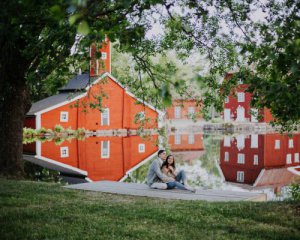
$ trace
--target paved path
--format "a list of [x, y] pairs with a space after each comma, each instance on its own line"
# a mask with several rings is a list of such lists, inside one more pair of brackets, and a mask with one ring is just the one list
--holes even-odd
[[104, 181], [97, 181], [99, 182], [85, 183], [66, 186], [66, 188], [92, 191], [96, 191], [108, 193], [120, 194], [138, 196], [144, 196], [149, 197], [170, 199], [191, 200], [221, 201], [266, 201], [266, 195], [258, 193], [250, 193], [230, 191], [208, 190], [198, 189], [195, 194], [188, 191], [180, 190], [166, 190], [150, 189], [147, 185], [143, 184], [131, 183], [120, 182]]

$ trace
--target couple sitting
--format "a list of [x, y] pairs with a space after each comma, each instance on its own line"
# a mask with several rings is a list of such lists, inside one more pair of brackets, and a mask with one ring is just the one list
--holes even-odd
[[195, 193], [195, 189], [191, 187], [187, 184], [187, 179], [184, 171], [182, 170], [178, 172], [175, 171], [175, 163], [174, 156], [171, 155], [167, 156], [165, 150], [158, 150], [158, 157], [151, 164], [148, 171], [147, 178], [147, 183], [151, 188], [164, 189], [171, 189], [176, 188], [184, 190], [188, 190]]

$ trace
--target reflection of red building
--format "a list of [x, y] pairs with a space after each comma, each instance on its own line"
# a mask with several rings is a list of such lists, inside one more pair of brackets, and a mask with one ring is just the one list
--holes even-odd
[[292, 174], [286, 169], [289, 167], [300, 165], [299, 161], [300, 149], [300, 134], [296, 134], [291, 138], [278, 134], [273, 134], [259, 135], [254, 134], [247, 136], [243, 135], [239, 135], [233, 138], [226, 136], [222, 142], [221, 140], [220, 161], [220, 167], [226, 181], [231, 182], [236, 182], [249, 184], [255, 187], [259, 187], [277, 185], [283, 186], [291, 181]]
[[42, 127], [49, 129], [53, 129], [55, 125], [59, 124], [65, 128], [71, 127], [72, 129], [83, 128], [90, 130], [125, 129], [136, 129], [140, 126], [135, 120], [136, 116], [139, 116], [140, 120], [145, 119], [151, 119], [146, 123], [145, 128], [156, 128], [159, 111], [152, 106], [146, 103], [142, 104], [135, 104], [138, 102], [142, 102], [125, 88], [110, 74], [111, 68], [110, 42], [102, 45], [101, 51], [102, 55], [101, 60], [94, 60], [96, 50], [94, 44], [91, 48], [91, 56], [92, 56], [90, 73], [84, 74], [79, 74], [69, 81], [67, 85], [60, 89], [58, 94], [34, 103], [27, 115], [24, 126], [38, 129]]
[[190, 118], [197, 119], [203, 119], [203, 118], [200, 113], [201, 108], [200, 105], [196, 100], [191, 99], [189, 100], [174, 100], [171, 107], [167, 108], [166, 111], [167, 115], [167, 119], [192, 119]]
[[[252, 97], [251, 93], [246, 92], [247, 84], [243, 84], [240, 80], [239, 84], [236, 89], [232, 89], [231, 93], [225, 100], [224, 106], [223, 119], [226, 121], [251, 122], [269, 122], [273, 119], [269, 109], [266, 108], [259, 111], [262, 116], [262, 119], [258, 120], [257, 117], [258, 112], [257, 109], [251, 108], [250, 104]], [[225, 76], [225, 80], [229, 80], [233, 75], [233, 73], [230, 73]]]
[[178, 160], [186, 162], [190, 162], [195, 159], [199, 158], [204, 153], [203, 140], [203, 135], [198, 133], [190, 132], [188, 133], [176, 131], [176, 132], [169, 135], [169, 143], [172, 153], [175, 157]]
[[92, 137], [88, 138], [84, 141], [79, 141], [75, 139], [71, 141], [65, 141], [59, 146], [52, 142], [38, 143], [34, 162], [43, 166], [48, 164], [48, 167], [62, 172], [69, 173], [71, 170], [73, 174], [85, 175], [90, 179], [94, 181], [99, 180], [111, 180], [115, 181], [120, 179], [125, 176], [128, 171], [147, 159], [154, 156], [158, 149], [155, 145], [158, 136], [152, 136], [151, 142], [143, 140], [139, 136], [119, 137], [114, 136], [112, 137]]
[[176, 131], [176, 132], [169, 135], [169, 144], [171, 147], [171, 151], [194, 151], [203, 150], [203, 135], [192, 132], [188, 133], [181, 133], [180, 131]]

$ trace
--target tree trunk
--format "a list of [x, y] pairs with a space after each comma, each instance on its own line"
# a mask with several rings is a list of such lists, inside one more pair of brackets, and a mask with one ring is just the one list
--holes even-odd
[[29, 90], [26, 85], [25, 72], [28, 67], [28, 63], [22, 57], [20, 49], [23, 49], [23, 46], [18, 46], [2, 36], [0, 44], [3, 53], [0, 58], [0, 116], [0, 174], [5, 175], [10, 175], [19, 176], [24, 174], [22, 159], [23, 148], [22, 139], [24, 117], [30, 106]]
[[22, 136], [23, 138], [23, 127], [24, 117], [30, 106], [29, 92], [25, 84], [25, 79], [23, 78], [22, 80], [18, 79], [16, 81], [12, 81], [4, 83], [6, 86], [4, 90], [5, 92], [1, 94], [0, 115], [0, 174], [5, 175], [9, 175], [20, 176], [24, 174], [22, 157], [23, 151]]

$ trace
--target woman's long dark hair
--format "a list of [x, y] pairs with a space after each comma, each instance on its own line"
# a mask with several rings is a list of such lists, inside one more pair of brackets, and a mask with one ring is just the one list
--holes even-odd
[[[175, 170], [175, 160], [174, 156], [172, 155], [168, 155], [166, 159], [163, 163], [161, 168], [163, 168], [165, 165], [168, 169], [169, 166], [172, 166]], [[171, 164], [168, 163], [168, 159], [171, 157], [173, 157], [174, 159], [173, 163]]]

